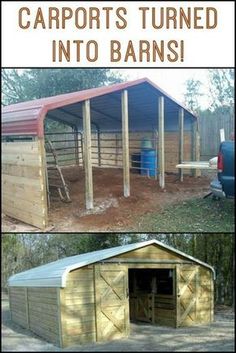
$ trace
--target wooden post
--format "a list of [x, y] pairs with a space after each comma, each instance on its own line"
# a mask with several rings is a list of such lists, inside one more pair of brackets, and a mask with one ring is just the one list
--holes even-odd
[[94, 278], [95, 302], [95, 318], [96, 336], [96, 340], [97, 342], [102, 341], [103, 337], [102, 336], [102, 323], [101, 302], [100, 275], [100, 271], [101, 265], [99, 264], [95, 264], [94, 267]]
[[174, 265], [173, 269], [172, 267], [172, 276], [173, 274], [172, 280], [172, 284], [173, 296], [174, 304], [175, 308], [174, 313], [175, 327], [177, 327], [177, 288], [178, 290], [177, 285], [177, 276], [176, 271], [177, 265]]
[[129, 198], [130, 194], [130, 175], [129, 154], [129, 137], [128, 116], [128, 94], [127, 90], [124, 90], [121, 95], [122, 105], [122, 144], [123, 164], [123, 184], [124, 196]]
[[166, 188], [165, 187], [165, 157], [164, 138], [164, 98], [162, 95], [158, 100], [158, 118], [159, 122], [158, 126], [158, 130], [159, 154], [159, 184], [162, 189]]
[[124, 280], [126, 296], [125, 307], [125, 322], [126, 336], [128, 337], [130, 334], [130, 317], [129, 300], [129, 285], [128, 272], [128, 268], [123, 266], [122, 268], [123, 268], [125, 278]]
[[27, 324], [27, 328], [30, 329], [30, 325], [29, 314], [29, 307], [28, 292], [28, 288], [26, 287], [24, 288], [25, 292], [25, 296], [26, 308], [26, 316]]
[[200, 293], [199, 282], [199, 266], [196, 266], [197, 271], [196, 269], [195, 282], [195, 296], [196, 300], [195, 307], [195, 316], [196, 314], [195, 318], [197, 324], [199, 320], [198, 309], [199, 311], [199, 297]]
[[155, 180], [157, 180], [158, 176], [158, 168], [157, 170], [158, 162], [158, 130], [156, 129], [154, 134], [155, 148], [156, 155], [155, 168]]
[[50, 206], [50, 202], [48, 190], [49, 190], [48, 179], [47, 166], [46, 155], [45, 146], [45, 142], [44, 138], [40, 139], [38, 139], [39, 147], [39, 151], [41, 158], [41, 162], [42, 162], [40, 170], [40, 178], [41, 182], [42, 198], [41, 198], [43, 205], [43, 216], [44, 214], [43, 227], [41, 228], [45, 229], [48, 225], [48, 209]]
[[[214, 281], [213, 274], [211, 271], [211, 294], [210, 292], [211, 298], [210, 302], [211, 306], [211, 316], [210, 314], [211, 322], [215, 321], [214, 320]], [[233, 277], [233, 282], [234, 280], [234, 275]], [[234, 299], [233, 301], [233, 306], [234, 304]], [[233, 290], [234, 292], [234, 288], [233, 286]], [[234, 250], [233, 251], [234, 253]]]
[[175, 327], [177, 328], [179, 327], [180, 311], [180, 302], [179, 289], [180, 271], [180, 265], [176, 265], [175, 274], [175, 289], [176, 307], [176, 318]]
[[93, 207], [93, 189], [92, 170], [91, 149], [91, 130], [90, 109], [90, 102], [91, 101], [87, 100], [83, 102], [82, 111], [83, 109], [83, 119], [84, 141], [84, 157], [85, 179], [85, 193], [86, 209], [92, 209]]
[[64, 347], [63, 332], [63, 317], [62, 317], [65, 311], [65, 307], [64, 288], [56, 288], [57, 294], [57, 308], [58, 318], [57, 316], [58, 322], [59, 335], [59, 339], [60, 347], [62, 348]]
[[[179, 110], [179, 163], [180, 165], [183, 161], [184, 147], [184, 110], [185, 109], [181, 108]], [[179, 177], [181, 182], [183, 182], [183, 170], [181, 167], [179, 170]]]

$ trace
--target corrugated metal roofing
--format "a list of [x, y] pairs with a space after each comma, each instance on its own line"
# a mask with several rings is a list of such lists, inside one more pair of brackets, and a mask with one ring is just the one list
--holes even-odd
[[10, 277], [8, 282], [9, 286], [44, 287], [65, 287], [67, 275], [70, 271], [98, 262], [117, 256], [121, 254], [153, 244], [160, 246], [163, 248], [171, 251], [205, 267], [209, 268], [214, 274], [214, 269], [209, 265], [184, 253], [162, 243], [156, 240], [148, 241], [125, 245], [78, 255], [65, 258], [19, 273]]
[[121, 130], [121, 113], [120, 92], [126, 88], [129, 93], [129, 105], [130, 129], [143, 130], [143, 126], [152, 130], [157, 123], [157, 97], [161, 95], [165, 96], [165, 114], [172, 118], [178, 118], [178, 111], [179, 107], [184, 107], [187, 119], [195, 118], [195, 116], [183, 106], [147, 78], [142, 79], [106, 86], [70, 93], [28, 101], [7, 106], [2, 108], [2, 135], [11, 135], [24, 134], [43, 136], [44, 132], [43, 122], [46, 115], [52, 119], [57, 120], [82, 129], [82, 108], [80, 103], [88, 99], [91, 99], [91, 119], [94, 126], [102, 131], [109, 131]]

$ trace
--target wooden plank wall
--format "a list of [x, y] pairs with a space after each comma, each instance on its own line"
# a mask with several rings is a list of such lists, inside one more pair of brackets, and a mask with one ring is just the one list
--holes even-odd
[[60, 345], [60, 338], [58, 316], [57, 289], [58, 288], [42, 288], [30, 287], [27, 289], [28, 293], [28, 302], [29, 324], [29, 328], [35, 333], [46, 340], [56, 345]]
[[144, 259], [165, 260], [181, 260], [184, 258], [183, 257], [165, 249], [163, 249], [157, 245], [150, 245], [145, 247], [122, 254], [116, 257], [119, 258], [127, 258], [140, 259], [140, 260]]
[[199, 268], [199, 285], [197, 307], [197, 321], [200, 323], [208, 323], [213, 322], [214, 318], [214, 292], [213, 283], [212, 272], [206, 268], [205, 268], [201, 266]]
[[[103, 133], [100, 135], [101, 141], [101, 166], [108, 167], [122, 167], [122, 138], [121, 133]], [[178, 132], [165, 132], [165, 168], [166, 172], [170, 172], [177, 173], [177, 169], [175, 167], [178, 162], [179, 137]], [[129, 144], [130, 164], [131, 166], [131, 155], [140, 151], [142, 139], [147, 138], [153, 139], [153, 133], [149, 132], [150, 133], [129, 133]], [[191, 160], [191, 132], [185, 132], [184, 137], [184, 160]], [[92, 133], [92, 162], [94, 166], [98, 166], [98, 150], [97, 135]]]
[[231, 134], [235, 129], [235, 124], [234, 113], [230, 114], [229, 112], [227, 113], [217, 112], [213, 113], [199, 117], [200, 135], [200, 146], [201, 160], [208, 160], [213, 157], [217, 156], [219, 148], [220, 142], [220, 129], [224, 128], [225, 132], [225, 139], [229, 139]]
[[96, 342], [95, 311], [94, 285], [93, 270], [93, 266], [76, 270], [69, 273], [67, 278], [66, 287], [60, 290], [61, 314], [62, 342], [63, 348], [74, 344], [80, 344], [88, 342]]
[[40, 288], [32, 287], [28, 288], [24, 287], [9, 287], [9, 296], [11, 315], [12, 321], [24, 327], [29, 329], [44, 339], [59, 346], [59, 331], [58, 316], [57, 293], [57, 288]]
[[7, 215], [40, 228], [43, 229], [47, 226], [47, 202], [45, 181], [43, 153], [43, 143], [39, 140], [34, 141], [22, 142], [2, 142], [2, 202], [3, 212]]
[[27, 300], [26, 291], [24, 287], [9, 287], [9, 300], [11, 315], [11, 320], [17, 324], [23, 327], [28, 328], [27, 306]]
[[172, 295], [156, 294], [154, 300], [155, 323], [159, 325], [164, 325], [168, 326], [175, 327], [176, 315], [176, 302], [175, 297], [176, 296]]

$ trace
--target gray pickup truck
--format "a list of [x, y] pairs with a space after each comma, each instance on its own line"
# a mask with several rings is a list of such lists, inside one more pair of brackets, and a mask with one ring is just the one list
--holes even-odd
[[235, 196], [235, 168], [234, 164], [235, 156], [234, 141], [225, 141], [220, 144], [217, 163], [218, 174], [217, 178], [212, 181], [210, 185], [211, 191], [214, 197], [219, 198], [227, 197], [229, 198]]

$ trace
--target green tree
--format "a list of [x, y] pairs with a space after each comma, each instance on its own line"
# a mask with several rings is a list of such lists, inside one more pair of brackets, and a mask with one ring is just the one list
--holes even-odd
[[2, 80], [3, 104], [6, 105], [24, 101], [62, 94], [105, 85], [116, 83], [122, 81], [122, 77], [116, 73], [115, 75], [110, 69], [29, 69], [25, 70], [11, 69], [2, 69]]
[[211, 110], [215, 110], [218, 108], [227, 108], [232, 110], [234, 106], [234, 69], [209, 69], [209, 85], [211, 104]]
[[201, 92], [202, 83], [198, 80], [190, 79], [185, 82], [185, 87], [184, 102], [187, 108], [194, 113], [199, 113], [200, 109], [200, 107], [199, 98], [203, 95]]

